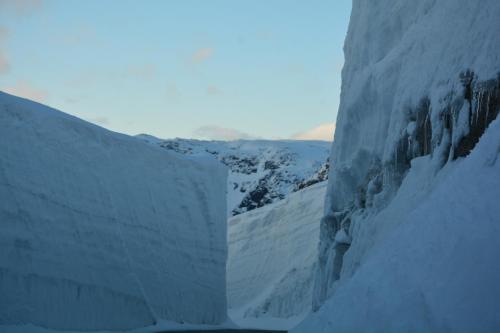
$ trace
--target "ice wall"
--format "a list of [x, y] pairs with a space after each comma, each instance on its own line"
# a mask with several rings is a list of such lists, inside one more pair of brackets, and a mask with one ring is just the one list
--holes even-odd
[[[278, 318], [285, 319], [304, 315], [311, 310], [313, 279], [317, 261], [317, 244], [319, 236], [319, 226], [323, 209], [323, 199], [326, 188], [326, 183], [320, 183], [291, 194], [282, 201], [230, 218], [228, 227], [229, 253], [227, 269], [228, 287], [228, 299], [232, 320], [245, 326], [255, 326], [262, 322], [261, 326], [269, 328], [269, 318]], [[279, 328], [288, 328], [284, 325]]]
[[388, 206], [378, 213], [352, 221], [358, 224], [352, 234], [352, 243], [344, 258], [344, 266], [339, 280], [334, 283], [334, 292], [321, 308], [304, 321], [293, 333], [365, 332], [372, 333], [426, 332], [430, 333], [453, 332], [500, 332], [500, 265], [498, 261], [500, 250], [500, 206], [497, 201], [500, 196], [500, 119], [496, 119], [488, 128], [471, 154], [464, 159], [446, 165], [437, 173], [429, 155], [413, 159], [411, 167], [396, 195]]
[[[342, 74], [341, 101], [331, 159], [333, 167], [330, 172], [325, 211], [321, 232], [320, 259], [315, 300], [316, 308], [333, 292], [335, 281], [339, 279], [343, 265], [343, 256], [349, 247], [353, 232], [366, 216], [380, 211], [391, 201], [411, 166], [411, 160], [419, 156], [431, 155], [437, 171], [446, 163], [468, 154], [488, 125], [497, 115], [500, 102], [500, 41], [497, 34], [500, 29], [500, 3], [496, 0], [473, 1], [455, 0], [423, 0], [419, 1], [401, 0], [354, 0], [350, 24], [344, 48], [346, 61]], [[347, 233], [348, 237], [341, 242], [334, 241], [338, 232]], [[361, 259], [357, 257], [351, 265], [357, 266]]]
[[[499, 248], [491, 243], [498, 234], [499, 212], [494, 203], [500, 196], [498, 154], [498, 124], [492, 125], [500, 110], [500, 2], [496, 0], [475, 1], [455, 0], [354, 0], [350, 24], [344, 48], [346, 61], [342, 74], [341, 100], [331, 158], [332, 163], [320, 236], [319, 261], [313, 300], [315, 310], [321, 309], [297, 331], [304, 332], [340, 331], [386, 332], [417, 331], [492, 331], [500, 329], [498, 307], [500, 291], [493, 281], [500, 277], [500, 266], [490, 261]], [[475, 151], [485, 132], [489, 132], [489, 141], [480, 153]], [[467, 253], [485, 262], [477, 266]], [[476, 224], [473, 234], [468, 228]], [[412, 251], [402, 250], [407, 245]]]
[[31, 323], [49, 328], [83, 330], [108, 329], [127, 329], [154, 324], [159, 319], [196, 323], [219, 323], [226, 319], [225, 266], [227, 253], [226, 236], [226, 170], [213, 162], [182, 158], [128, 136], [112, 132], [36, 103], [0, 93], [0, 324]]

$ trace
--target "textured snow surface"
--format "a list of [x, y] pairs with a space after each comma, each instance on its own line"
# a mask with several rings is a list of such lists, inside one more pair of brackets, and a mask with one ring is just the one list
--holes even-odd
[[33, 324], [49, 328], [82, 330], [105, 329], [127, 329], [150, 325], [161, 319], [197, 323], [218, 323], [226, 320], [225, 267], [227, 254], [226, 235], [226, 170], [217, 163], [184, 158], [125, 135], [114, 133], [42, 105], [5, 94], [0, 93], [0, 324]]
[[[228, 289], [228, 300], [231, 318], [238, 324], [244, 327], [286, 328], [311, 309], [312, 287], [317, 258], [317, 245], [319, 234], [319, 225], [322, 214], [326, 183], [320, 183], [291, 194], [283, 201], [230, 218], [228, 227], [229, 253], [227, 269]], [[286, 321], [269, 321], [270, 318], [293, 319]]]
[[[354, 0], [349, 29], [344, 48], [346, 61], [342, 74], [342, 90], [325, 205], [325, 215], [321, 223], [318, 268], [313, 299], [315, 309], [326, 301], [317, 313], [306, 319], [297, 332], [500, 332], [500, 265], [495, 258], [499, 252], [499, 229], [500, 165], [497, 159], [500, 149], [500, 127], [498, 119], [492, 124], [469, 156], [457, 159], [461, 137], [468, 133], [473, 123], [485, 122], [489, 112], [498, 113], [498, 90], [500, 66], [500, 1], [430, 0]], [[461, 76], [469, 69], [474, 72], [473, 95], [469, 96]], [[488, 105], [486, 112], [479, 108]]]
[[[397, 195], [388, 207], [375, 216], [367, 219], [354, 234], [354, 243], [346, 254], [345, 262], [349, 263], [332, 298], [325, 303], [321, 309], [303, 322], [294, 332], [498, 332], [500, 328], [500, 265], [498, 258], [500, 246], [500, 120], [497, 119], [486, 132], [470, 156], [448, 165], [433, 178], [434, 169], [429, 166], [429, 157], [421, 157], [415, 160]], [[370, 247], [369, 254], [362, 247]]]
[[330, 150], [331, 143], [323, 141], [267, 140], [208, 141], [185, 139], [177, 139], [165, 140], [142, 134], [137, 136], [141, 139], [169, 150], [190, 156], [209, 156], [220, 161], [229, 168], [228, 183], [228, 216], [232, 216], [282, 200], [289, 194], [311, 184], [326, 180], [328, 169], [327, 161]]

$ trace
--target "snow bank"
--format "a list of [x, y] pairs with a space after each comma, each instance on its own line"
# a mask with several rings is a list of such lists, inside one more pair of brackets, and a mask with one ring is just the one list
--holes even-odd
[[[346, 60], [342, 75], [341, 101], [331, 159], [331, 164], [324, 216], [321, 223], [319, 257], [313, 300], [315, 310], [329, 299], [319, 312], [305, 322], [299, 332], [364, 332], [499, 331], [499, 289], [494, 281], [500, 277], [500, 265], [495, 263], [494, 256], [500, 249], [497, 245], [499, 213], [496, 202], [500, 196], [498, 155], [499, 125], [491, 126], [500, 109], [500, 2], [496, 0], [473, 1], [459, 0], [354, 0], [348, 35], [344, 47]], [[489, 125], [488, 132], [479, 147], [475, 146]]]
[[[242, 326], [262, 327], [270, 328], [274, 327], [286, 328], [311, 309], [313, 278], [317, 257], [317, 242], [319, 235], [319, 224], [323, 209], [323, 200], [326, 187], [324, 182], [291, 194], [282, 201], [230, 218], [228, 227], [229, 253], [227, 270], [228, 288], [228, 302], [232, 319]], [[269, 318], [292, 319], [287, 321], [283, 320], [270, 321]]]
[[0, 93], [0, 295], [0, 324], [33, 324], [49, 328], [84, 330], [107, 329], [127, 329], [150, 325], [162, 319], [196, 323], [219, 323], [226, 320], [225, 267], [227, 253], [226, 236], [226, 171], [216, 163], [184, 159], [134, 138], [109, 131], [36, 103]]

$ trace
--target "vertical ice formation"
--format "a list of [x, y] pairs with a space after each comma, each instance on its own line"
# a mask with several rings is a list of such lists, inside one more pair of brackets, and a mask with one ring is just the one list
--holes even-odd
[[184, 159], [130, 137], [109, 131], [36, 103], [0, 93], [0, 324], [31, 323], [49, 328], [83, 330], [110, 329], [126, 329], [149, 325], [160, 319], [197, 323], [218, 323], [226, 319], [225, 266], [227, 253], [226, 236], [226, 171], [216, 163]]
[[[408, 285], [392, 278], [399, 272], [381, 270], [390, 266], [387, 261], [405, 260], [410, 270], [419, 265], [422, 270], [432, 269], [430, 263], [412, 258], [391, 253], [388, 235], [398, 234], [405, 224], [417, 223], [417, 217], [409, 218], [411, 211], [419, 211], [419, 217], [428, 220], [414, 237], [405, 239], [410, 247], [419, 242], [431, 260], [439, 262], [455, 242], [459, 254], [469, 242], [460, 242], [460, 237], [467, 237], [464, 223], [477, 223], [485, 238], [498, 232], [493, 222], [498, 221], [498, 211], [492, 203], [500, 194], [500, 189], [488, 185], [489, 192], [481, 192], [479, 187], [486, 182], [498, 184], [499, 167], [496, 161], [483, 168], [478, 156], [476, 162], [479, 175], [472, 176], [473, 168], [458, 167], [472, 157], [483, 133], [498, 131], [492, 124], [500, 109], [500, 2], [496, 0], [473, 1], [457, 0], [354, 0], [350, 25], [344, 48], [346, 61], [342, 74], [341, 101], [331, 159], [332, 165], [326, 199], [325, 214], [321, 224], [319, 261], [314, 300], [315, 310], [331, 297], [327, 307], [331, 318], [343, 317], [337, 324], [331, 319], [329, 329], [349, 329], [349, 319], [352, 328], [363, 329], [360, 318], [367, 318], [366, 325], [380, 315], [372, 331], [391, 331], [391, 319], [383, 317], [397, 308], [399, 297]], [[459, 311], [450, 304], [426, 299], [428, 293], [441, 294], [437, 287], [426, 285], [407, 296], [412, 300], [422, 297], [414, 310], [414, 319], [421, 319], [425, 329], [442, 329], [460, 317], [466, 328], [476, 320], [484, 320], [484, 325], [495, 325], [491, 309], [481, 312], [474, 308], [482, 302], [474, 298], [462, 303], [464, 312]], [[393, 282], [393, 294], [380, 294], [362, 284], [369, 280], [369, 274]], [[486, 276], [483, 287], [498, 295], [499, 290], [490, 284], [490, 276], [499, 276], [499, 270], [498, 266], [473, 267]], [[450, 242], [443, 242], [444, 251], [429, 247], [424, 238], [440, 234], [448, 227]], [[356, 290], [355, 282], [364, 293], [353, 294], [358, 303], [349, 310], [352, 300], [342, 306], [337, 291]], [[454, 291], [465, 297], [469, 290], [484, 291], [475, 289], [474, 280], [460, 279]], [[447, 200], [442, 200], [439, 208], [428, 201], [441, 186], [449, 191]], [[499, 148], [493, 143], [475, 155], [486, 155], [495, 161]], [[422, 318], [435, 314], [440, 305], [449, 311], [449, 318]], [[448, 177], [455, 167], [459, 170], [452, 180], [471, 179], [471, 183], [453, 185]], [[474, 254], [495, 249], [478, 240]], [[442, 276], [435, 276], [437, 286], [454, 274], [444, 271]], [[451, 268], [458, 274], [463, 274], [471, 268], [457, 264]], [[455, 192], [460, 189], [468, 191], [479, 198], [471, 198]], [[498, 138], [497, 133], [489, 133], [491, 142]], [[418, 281], [410, 280], [410, 287], [417, 287]], [[426, 225], [432, 220], [437, 229]], [[388, 257], [376, 256], [382, 250]], [[442, 217], [439, 210], [450, 211]], [[450, 253], [450, 261], [459, 259]], [[400, 330], [415, 329], [404, 325]], [[455, 217], [459, 221], [455, 227], [452, 222]], [[344, 302], [350, 295], [342, 293]], [[485, 306], [493, 306], [485, 299]], [[368, 265], [373, 271], [362, 268]], [[383, 295], [388, 298], [383, 305]], [[380, 306], [379, 313], [373, 307]]]

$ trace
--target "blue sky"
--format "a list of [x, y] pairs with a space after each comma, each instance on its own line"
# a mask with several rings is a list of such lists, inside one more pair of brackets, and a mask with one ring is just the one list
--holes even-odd
[[162, 137], [231, 138], [235, 137], [290, 138], [319, 126], [333, 123], [336, 117], [340, 91], [340, 73], [343, 62], [342, 48], [350, 13], [350, 0], [282, 0], [156, 0], [141, 1], [85, 0], [0, 0], [0, 90], [28, 97], [113, 130], [130, 134], [147, 133]]

